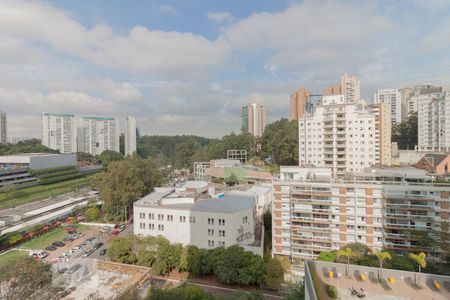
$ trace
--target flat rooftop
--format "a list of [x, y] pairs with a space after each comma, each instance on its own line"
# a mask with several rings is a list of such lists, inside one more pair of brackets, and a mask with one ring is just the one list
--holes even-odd
[[315, 291], [318, 299], [325, 300], [330, 299], [326, 293], [325, 288], [326, 284], [332, 285], [338, 289], [340, 299], [345, 300], [349, 300], [360, 299], [356, 295], [352, 295], [352, 289], [366, 296], [361, 299], [374, 300], [398, 300], [402, 299], [431, 300], [446, 300], [450, 299], [450, 277], [431, 274], [426, 274], [422, 273], [419, 279], [419, 286], [413, 283], [418, 273], [387, 269], [382, 269], [382, 281], [378, 280], [378, 276], [379, 268], [361, 266], [353, 265], [349, 265], [349, 277], [346, 276], [346, 265], [342, 264], [316, 261], [307, 261], [308, 268], [315, 284]]

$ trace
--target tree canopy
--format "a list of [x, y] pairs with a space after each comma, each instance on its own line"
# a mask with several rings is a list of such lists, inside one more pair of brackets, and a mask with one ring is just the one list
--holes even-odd
[[411, 115], [406, 121], [399, 124], [394, 125], [392, 128], [392, 142], [398, 142], [398, 148], [403, 150], [408, 149], [413, 150], [418, 143], [418, 121], [417, 112]]
[[266, 126], [261, 141], [261, 155], [265, 158], [270, 158], [271, 162], [272, 163], [280, 165], [298, 165], [298, 125], [296, 122], [292, 122], [284, 118]]
[[25, 153], [60, 153], [58, 152], [60, 151], [51, 149], [41, 144], [41, 141], [38, 139], [32, 139], [28, 140], [19, 142], [16, 144], [0, 144], [0, 155], [7, 155]]
[[115, 161], [123, 160], [124, 158], [124, 157], [121, 153], [111, 150], [105, 150], [99, 155], [99, 159], [103, 166], [106, 167], [112, 162]]
[[159, 186], [162, 180], [160, 172], [152, 159], [143, 159], [134, 154], [131, 158], [124, 160], [114, 161], [109, 164], [106, 171], [101, 173], [97, 174], [94, 180], [94, 186], [98, 189], [103, 201], [103, 209], [110, 218], [123, 217], [129, 212], [133, 202], [139, 199], [143, 196], [153, 191], [154, 187]]

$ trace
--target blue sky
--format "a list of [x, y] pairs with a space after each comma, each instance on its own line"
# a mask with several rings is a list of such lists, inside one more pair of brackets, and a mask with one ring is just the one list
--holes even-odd
[[363, 96], [369, 101], [376, 89], [403, 86], [427, 81], [449, 88], [450, 75], [450, 0], [312, 1], [255, 0], [243, 1], [202, 1], [198, 0], [146, 1], [68, 1], [37, 1], [5, 0], [0, 3], [0, 109], [9, 113], [9, 136], [40, 136], [40, 112], [47, 111], [119, 116], [136, 115], [143, 134], [194, 134], [215, 137], [240, 129], [240, 108], [248, 102], [258, 102], [266, 106], [270, 122], [289, 115], [289, 95], [301, 86], [319, 94], [326, 86], [339, 82], [340, 74], [345, 72], [360, 77]]

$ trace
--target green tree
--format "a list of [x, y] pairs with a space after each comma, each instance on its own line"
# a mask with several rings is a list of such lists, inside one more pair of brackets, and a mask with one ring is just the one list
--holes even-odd
[[92, 221], [97, 220], [97, 219], [99, 215], [99, 209], [96, 207], [90, 207], [86, 209], [86, 215], [87, 221]]
[[153, 271], [158, 274], [163, 275], [167, 274], [174, 269], [180, 265], [181, 255], [183, 248], [181, 244], [170, 244], [169, 240], [163, 239], [165, 240], [160, 240], [156, 254], [156, 259], [152, 267]]
[[336, 252], [328, 252], [324, 251], [319, 254], [318, 259], [319, 261], [334, 262], [336, 258]]
[[419, 270], [419, 276], [417, 279], [417, 284], [419, 284], [420, 276], [420, 275], [422, 268], [426, 268], [427, 264], [426, 258], [426, 254], [422, 252], [418, 254], [410, 253], [409, 256], [410, 258], [417, 263]]
[[133, 202], [139, 199], [153, 190], [155, 186], [159, 186], [162, 180], [160, 172], [152, 159], [141, 159], [138, 155], [134, 155], [130, 158], [125, 160], [111, 162], [108, 166], [106, 172], [98, 173], [94, 180], [94, 186], [99, 190], [103, 203], [103, 209], [111, 220], [120, 217], [128, 218]]
[[145, 300], [170, 300], [174, 299], [181, 300], [212, 300], [214, 299], [211, 294], [196, 286], [190, 285], [185, 284], [177, 287], [173, 287], [169, 286], [162, 289], [152, 286], [149, 290]]
[[135, 236], [129, 236], [127, 237], [115, 237], [112, 241], [111, 245], [107, 252], [108, 256], [112, 261], [121, 263], [134, 264], [137, 262], [137, 257], [133, 252], [133, 248], [135, 240]]
[[345, 248], [338, 251], [337, 252], [336, 257], [338, 258], [342, 257], [346, 259], [346, 273], [347, 277], [349, 275], [348, 271], [348, 267], [350, 263], [350, 258], [354, 255], [352, 249], [350, 248]]
[[228, 186], [232, 186], [239, 183], [239, 181], [237, 177], [233, 172], [231, 175], [226, 178], [225, 177], [225, 182]]
[[379, 279], [382, 279], [382, 275], [383, 263], [384, 260], [391, 260], [392, 258], [391, 254], [389, 252], [383, 251], [375, 251], [374, 254], [377, 258], [379, 260], [380, 268]]
[[302, 281], [298, 283], [291, 286], [289, 295], [286, 298], [285, 296], [285, 300], [305, 300], [304, 281]]
[[392, 129], [392, 142], [397, 142], [399, 149], [414, 149], [418, 142], [418, 121], [417, 112], [416, 112], [409, 116], [408, 120], [399, 124], [394, 125]]
[[265, 280], [266, 284], [270, 287], [275, 289], [279, 288], [284, 281], [284, 275], [285, 271], [282, 264], [281, 263], [277, 258], [270, 258], [268, 262], [267, 263], [267, 274]]
[[16, 144], [0, 144], [0, 155], [6, 155], [26, 153], [60, 153], [58, 152], [60, 151], [51, 149], [41, 144], [41, 141], [38, 139], [29, 139], [31, 140], [22, 141]]
[[17, 191], [16, 190], [16, 185], [14, 184], [8, 184], [6, 185], [5, 185], [0, 188], [0, 193], [1, 191], [4, 195], [4, 200], [5, 202], [10, 201], [10, 207], [13, 208], [13, 203], [14, 197], [12, 197], [13, 192]]
[[105, 150], [99, 155], [99, 159], [103, 166], [106, 167], [112, 162], [115, 161], [119, 161], [124, 159], [124, 157], [121, 153], [111, 150]]
[[284, 165], [298, 165], [298, 126], [296, 122], [291, 122], [287, 119], [283, 118], [266, 126], [261, 141], [262, 146], [261, 155], [265, 158], [269, 158], [273, 164]]
[[[56, 293], [61, 290], [52, 285], [52, 276], [51, 267], [49, 264], [43, 263], [27, 256], [11, 262], [0, 268], [0, 281], [2, 284], [2, 299], [8, 300], [23, 299], [59, 299]], [[8, 284], [3, 286], [3, 282]]]

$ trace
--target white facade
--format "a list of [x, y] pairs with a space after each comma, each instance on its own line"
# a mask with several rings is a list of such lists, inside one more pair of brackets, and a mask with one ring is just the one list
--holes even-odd
[[418, 103], [418, 150], [425, 150], [450, 151], [450, 93], [446, 92], [438, 92], [436, 93], [421, 94], [417, 97]]
[[376, 104], [382, 103], [386, 103], [390, 106], [391, 116], [391, 121], [392, 125], [396, 124], [401, 123], [402, 119], [402, 109], [401, 94], [398, 89], [380, 89], [374, 94], [373, 98], [373, 102]]
[[185, 189], [163, 188], [156, 188], [155, 191], [134, 203], [134, 234], [145, 236], [163, 236], [173, 243], [180, 243], [184, 245], [194, 245], [200, 248], [228, 247], [235, 244], [244, 245], [251, 245], [255, 239], [255, 217], [256, 211], [254, 197], [239, 195], [227, 195], [223, 198], [202, 199], [198, 193], [189, 192]]
[[116, 118], [100, 117], [82, 116], [77, 119], [77, 138], [78, 146], [77, 148], [79, 152], [85, 152], [94, 155], [98, 155], [107, 150], [112, 150], [118, 152], [120, 151], [119, 140], [119, 123]]
[[343, 95], [331, 95], [323, 97], [323, 105], [316, 106], [313, 112], [305, 115], [304, 119], [299, 119], [299, 161], [300, 165], [313, 165], [317, 167], [330, 167], [335, 175], [343, 175], [347, 172], [353, 172], [358, 171], [375, 164], [375, 116], [365, 110], [360, 109], [356, 104], [347, 104]]
[[128, 116], [125, 120], [125, 155], [131, 155], [136, 152], [137, 148], [136, 126], [136, 120], [134, 117]]
[[0, 111], [0, 143], [2, 144], [6, 144], [8, 140], [7, 137], [7, 114], [4, 112]]
[[197, 180], [203, 180], [208, 178], [208, 176], [206, 173], [206, 169], [210, 168], [210, 162], [194, 162], [194, 178]]
[[60, 151], [62, 153], [73, 153], [77, 152], [77, 131], [74, 114], [46, 113], [44, 112], [42, 115], [42, 144], [52, 149]]
[[230, 194], [243, 195], [253, 196], [255, 198], [256, 212], [258, 216], [262, 216], [266, 211], [270, 210], [273, 202], [273, 186], [270, 184], [263, 184], [259, 186], [254, 186], [246, 191], [241, 191], [235, 190], [230, 192]]

